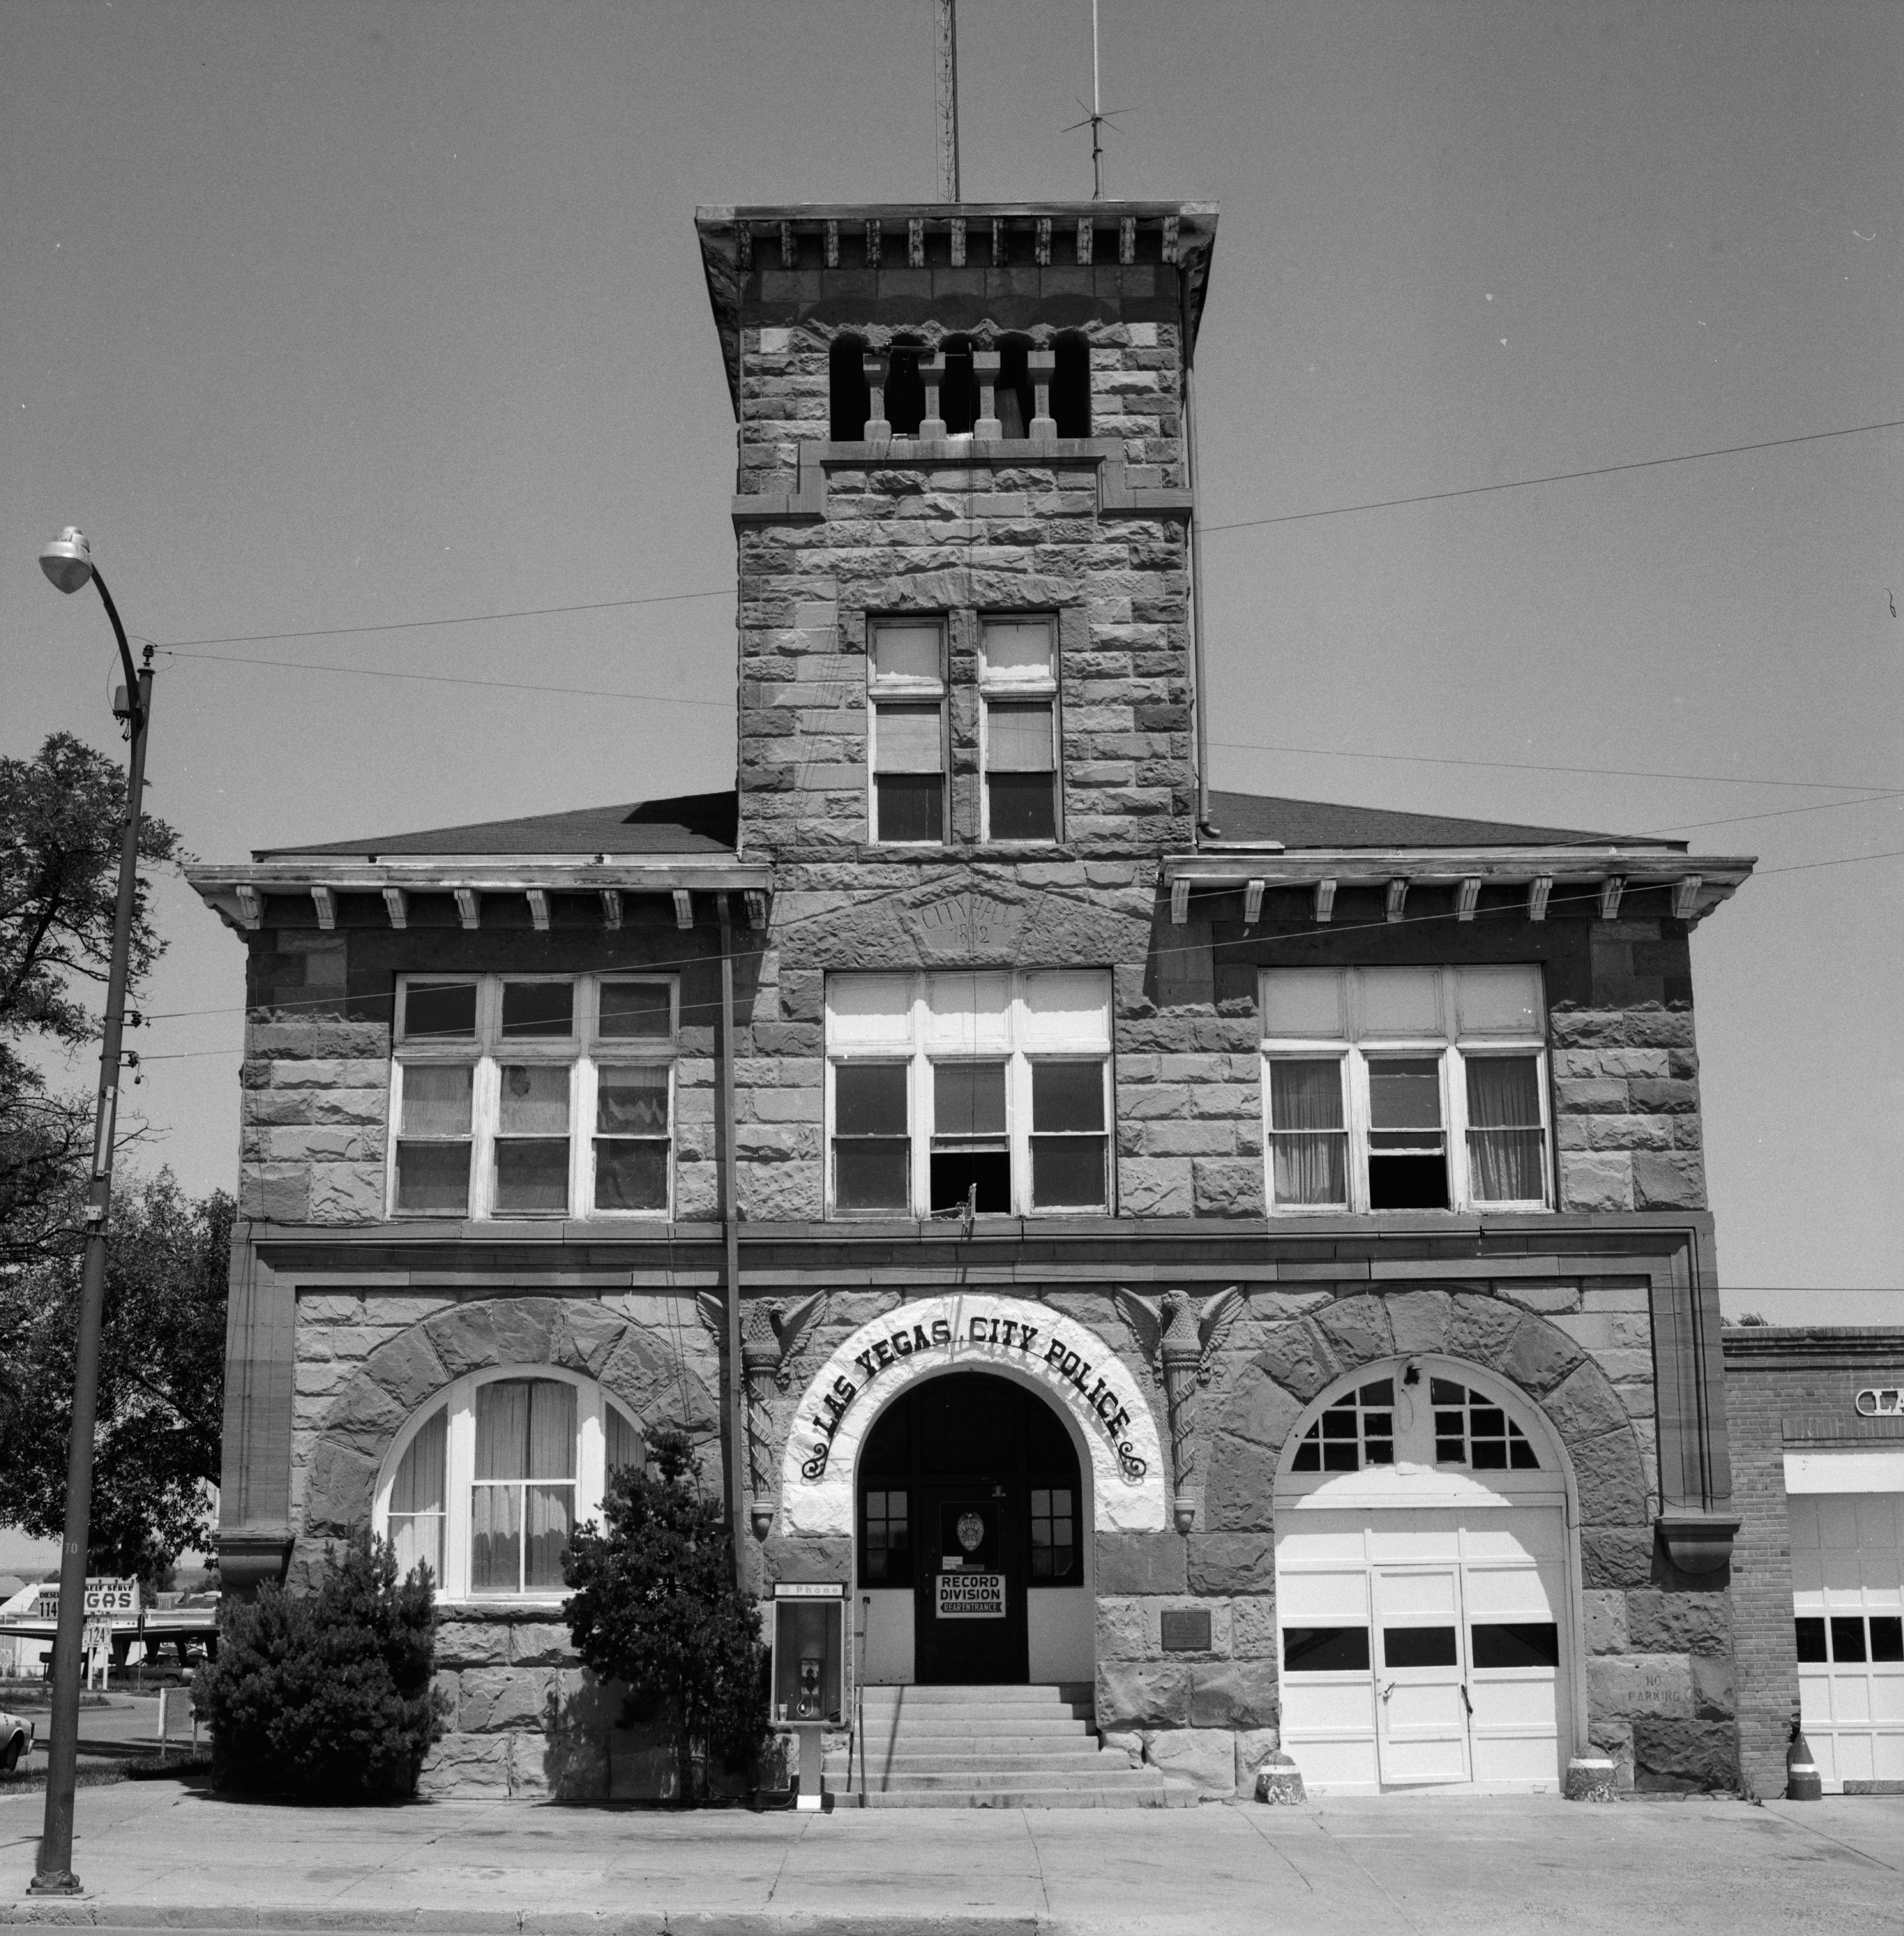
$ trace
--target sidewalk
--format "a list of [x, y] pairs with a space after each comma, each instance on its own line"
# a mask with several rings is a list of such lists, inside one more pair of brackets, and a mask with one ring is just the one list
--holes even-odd
[[1232, 1931], [1295, 1936], [1391, 1930], [1445, 1936], [1785, 1931], [1896, 1932], [1904, 1898], [1904, 1795], [1754, 1806], [1706, 1797], [1592, 1807], [1543, 1798], [1410, 1797], [1330, 1802], [1288, 1810], [1244, 1803], [1169, 1811], [842, 1812], [830, 1815], [679, 1814], [461, 1802], [352, 1811], [228, 1803], [167, 1781], [81, 1791], [75, 1865], [91, 1893], [75, 1901], [29, 1898], [43, 1798], [0, 1800], [0, 1924], [87, 1924], [100, 1928], [524, 1932], [524, 1936], [863, 1936], [900, 1929], [925, 1935], [1213, 1936]]

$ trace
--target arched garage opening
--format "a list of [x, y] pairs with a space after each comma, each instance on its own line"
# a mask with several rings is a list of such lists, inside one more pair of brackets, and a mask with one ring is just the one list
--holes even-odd
[[1577, 1574], [1567, 1463], [1558, 1438], [1525, 1396], [1481, 1368], [1455, 1360], [1425, 1356], [1371, 1363], [1327, 1389], [1305, 1413], [1284, 1445], [1276, 1487], [1276, 1559], [1283, 1744], [1314, 1788], [1348, 1792], [1440, 1786], [1525, 1792], [1558, 1789], [1571, 1749], [1578, 1679]]
[[954, 1371], [924, 1378], [899, 1394], [877, 1417], [862, 1447], [855, 1475], [857, 1578], [864, 1625], [865, 1677], [869, 1683], [996, 1685], [1090, 1680], [1094, 1671], [1088, 1460], [1080, 1460], [1074, 1427], [1026, 1381], [993, 1372]]

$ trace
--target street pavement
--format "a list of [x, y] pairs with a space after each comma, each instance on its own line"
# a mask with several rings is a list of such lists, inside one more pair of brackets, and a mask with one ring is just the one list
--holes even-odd
[[0, 1925], [59, 1921], [104, 1928], [514, 1932], [534, 1936], [870, 1936], [889, 1931], [929, 1936], [1321, 1936], [1380, 1930], [1451, 1936], [1816, 1932], [1838, 1936], [1904, 1929], [1904, 1795], [1759, 1806], [1708, 1796], [1594, 1806], [1543, 1798], [1404, 1796], [1270, 1807], [1245, 1802], [1165, 1811], [880, 1811], [763, 1815], [449, 1802], [346, 1810], [233, 1802], [168, 1780], [81, 1790], [74, 1864], [89, 1893], [79, 1902], [29, 1898], [43, 1798], [0, 1799]]
[[[81, 1758], [145, 1756], [157, 1752], [158, 1696], [113, 1693], [99, 1701], [89, 1701], [81, 1706], [79, 1716], [79, 1743]], [[27, 1765], [34, 1772], [44, 1772], [50, 1729], [50, 1711], [45, 1705], [28, 1705], [15, 1701], [11, 1711], [35, 1720], [37, 1737], [33, 1756]], [[188, 1694], [180, 1692], [169, 1701], [168, 1725], [174, 1750], [180, 1753], [189, 1747], [191, 1726]]]

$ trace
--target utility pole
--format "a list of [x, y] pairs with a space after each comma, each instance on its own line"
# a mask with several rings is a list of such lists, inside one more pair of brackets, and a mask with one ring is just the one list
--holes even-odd
[[939, 199], [956, 204], [961, 200], [958, 113], [956, 0], [938, 0], [938, 90]]
[[136, 672], [119, 616], [83, 534], [70, 526], [41, 552], [42, 567], [57, 589], [69, 594], [89, 582], [95, 585], [111, 624], [125, 679], [122, 699], [113, 709], [129, 728], [127, 816], [123, 830], [104, 1024], [92, 1160], [84, 1218], [86, 1237], [77, 1344], [43, 1832], [32, 1895], [76, 1895], [83, 1886], [72, 1870], [78, 1722], [95, 1426], [116, 1128], [131, 930], [135, 914], [143, 788], [153, 683], [150, 646]]

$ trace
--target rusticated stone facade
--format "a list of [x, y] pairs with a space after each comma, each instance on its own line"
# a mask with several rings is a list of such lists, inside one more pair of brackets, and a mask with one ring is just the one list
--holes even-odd
[[[327, 1292], [299, 1297], [291, 1476], [292, 1523], [298, 1529], [289, 1570], [295, 1587], [322, 1568], [324, 1548], [368, 1523], [377, 1474], [402, 1426], [458, 1377], [473, 1372], [551, 1366], [588, 1375], [627, 1410], [645, 1432], [683, 1431], [694, 1441], [703, 1484], [718, 1497], [722, 1482], [717, 1345], [691, 1300], [662, 1296], [508, 1297]], [[422, 1783], [426, 1792], [581, 1801], [668, 1793], [675, 1772], [657, 1730], [619, 1727], [622, 1689], [601, 1686], [580, 1664], [558, 1609], [470, 1602], [448, 1614], [438, 1635], [438, 1683], [451, 1697], [446, 1737], [431, 1753]]]
[[[1429, 1360], [1495, 1378], [1558, 1447], [1570, 1501], [1560, 1753], [1604, 1751], [1630, 1787], [1721, 1786], [1737, 1768], [1725, 1529], [1729, 1495], [1688, 937], [1748, 864], [1690, 859], [1663, 843], [1218, 795], [1198, 788], [1186, 400], [1214, 215], [1187, 204], [975, 213], [704, 211], [700, 234], [738, 425], [738, 790], [715, 833], [701, 798], [270, 855], [201, 885], [246, 939], [250, 1012], [224, 1493], [228, 1578], [307, 1580], [325, 1544], [361, 1527], [425, 1409], [488, 1373], [585, 1380], [643, 1434], [685, 1429], [736, 1517], [746, 1583], [859, 1585], [855, 1505], [801, 1498], [829, 1414], [814, 1381], [865, 1326], [925, 1342], [924, 1300], [952, 1340], [957, 1299], [1013, 1299], [1023, 1333], [1076, 1327], [1079, 1357], [1118, 1389], [1107, 1415], [1046, 1363], [1014, 1366], [1100, 1460], [1105, 1420], [1128, 1400], [1128, 1495], [1093, 1482], [1086, 1608], [1052, 1678], [1092, 1687], [1102, 1740], [1192, 1794], [1246, 1789], [1283, 1726], [1277, 1491], [1304, 1410], [1365, 1368]], [[839, 1216], [830, 1209], [828, 978], [850, 973], [1089, 969], [1110, 987], [1107, 1202], [1090, 1214], [1014, 1214]], [[1546, 1019], [1542, 1207], [1295, 1211], [1270, 1204], [1261, 977], [1268, 969], [1539, 966]], [[399, 977], [591, 977], [645, 970], [675, 979], [666, 1212], [398, 1213], [388, 1125]], [[585, 1799], [666, 1793], [674, 1776], [652, 1731], [618, 1726], [621, 1700], [580, 1669], [555, 1599], [487, 1599], [473, 1585], [445, 1608], [439, 1662], [453, 1720], [425, 1775], [431, 1792]], [[835, 346], [930, 355], [954, 339], [966, 349], [1083, 347], [1088, 435], [842, 437]], [[869, 622], [911, 613], [945, 626], [945, 838], [906, 849], [869, 840]], [[982, 839], [979, 626], [987, 613], [1055, 618], [1059, 812], [1052, 840]], [[733, 1302], [750, 1345], [742, 1405], [724, 1354]], [[1213, 1327], [1163, 1348], [1164, 1312]], [[487, 1163], [503, 1134], [492, 1119], [470, 1146]], [[491, 1098], [506, 1041], [483, 1045]]]

